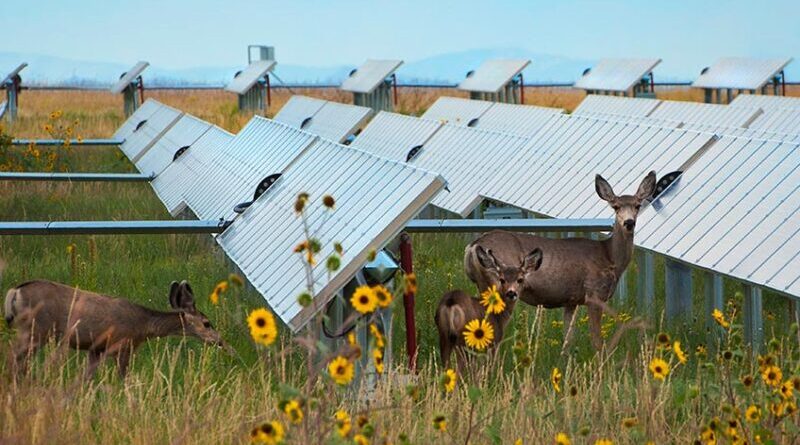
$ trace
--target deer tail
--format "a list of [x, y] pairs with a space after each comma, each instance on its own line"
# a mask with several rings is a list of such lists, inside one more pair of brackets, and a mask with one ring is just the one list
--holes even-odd
[[16, 308], [18, 301], [20, 297], [20, 292], [18, 288], [12, 288], [7, 292], [4, 304], [4, 314], [6, 323], [10, 327], [17, 313]]
[[466, 322], [464, 310], [458, 305], [454, 305], [449, 307], [447, 319], [448, 321], [448, 325], [449, 333], [456, 336], [460, 335], [463, 328]]

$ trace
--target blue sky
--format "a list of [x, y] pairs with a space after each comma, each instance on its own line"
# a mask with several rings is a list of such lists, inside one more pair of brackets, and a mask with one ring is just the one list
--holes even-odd
[[285, 0], [281, 1], [209, 0], [143, 0], [137, 1], [91, 0], [30, 0], [5, 2], [0, 19], [0, 51], [45, 54], [77, 59], [129, 63], [143, 58], [163, 67], [177, 68], [241, 64], [246, 57], [245, 46], [251, 42], [275, 45], [279, 62], [314, 66], [356, 64], [367, 58], [398, 58], [411, 61], [442, 53], [479, 48], [521, 48], [540, 53], [587, 59], [632, 56], [661, 57], [664, 61], [659, 70], [678, 73], [695, 72], [721, 56], [800, 56], [800, 31], [796, 21], [800, 14], [800, 5], [796, 0], [748, 1], [704, 1], [700, 0], [646, 1], [621, 0], [611, 1], [466, 1], [414, 0], [403, 2], [378, 0], [360, 1]]

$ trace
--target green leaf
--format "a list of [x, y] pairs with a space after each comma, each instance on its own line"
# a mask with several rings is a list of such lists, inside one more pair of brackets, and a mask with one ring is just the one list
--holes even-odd
[[480, 388], [476, 386], [471, 385], [468, 389], [468, 397], [471, 403], [476, 404], [480, 398], [482, 394], [482, 392]]

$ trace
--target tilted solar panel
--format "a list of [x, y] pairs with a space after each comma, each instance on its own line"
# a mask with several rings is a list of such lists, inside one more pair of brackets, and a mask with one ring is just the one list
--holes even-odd
[[741, 106], [755, 108], [760, 108], [767, 112], [773, 109], [800, 108], [800, 97], [775, 96], [746, 94], [739, 94], [730, 104], [730, 106]]
[[477, 123], [477, 120], [486, 113], [493, 104], [492, 102], [451, 97], [440, 97], [426, 111], [421, 117], [425, 119], [440, 121], [442, 123], [465, 127]]
[[754, 129], [766, 131], [790, 134], [800, 134], [800, 108], [784, 108], [786, 109], [771, 108], [755, 119], [748, 127]]
[[586, 96], [576, 109], [571, 113], [574, 115], [582, 115], [592, 113], [612, 114], [626, 116], [637, 116], [644, 117], [650, 115], [659, 105], [661, 101], [656, 99], [642, 98], [632, 98], [590, 94]]
[[225, 88], [225, 90], [242, 95], [252, 88], [259, 80], [273, 70], [276, 64], [275, 60], [260, 60], [251, 62], [244, 70], [239, 73], [234, 78]]
[[701, 88], [713, 88], [748, 89], [752, 90], [759, 89], [771, 79], [782, 71], [792, 60], [791, 58], [759, 59], [751, 58], [721, 58], [711, 66], [694, 81], [691, 86]]
[[113, 135], [113, 139], [123, 140], [130, 136], [141, 122], [153, 115], [158, 109], [164, 105], [153, 99], [148, 99], [134, 111], [134, 113], [126, 119]]
[[535, 134], [542, 126], [555, 117], [563, 114], [563, 110], [555, 108], [544, 107], [528, 105], [521, 105], [501, 103], [495, 103], [479, 118], [475, 127], [498, 132], [503, 132], [525, 137], [529, 137]]
[[149, 66], [149, 63], [145, 61], [140, 61], [129, 70], [121, 76], [119, 80], [114, 84], [110, 90], [112, 93], [117, 94], [121, 93], [137, 77]]
[[323, 106], [327, 101], [305, 96], [293, 95], [274, 117], [273, 120], [284, 123], [298, 129], [304, 129], [303, 124], [310, 121], [310, 118], [314, 116]]
[[680, 121], [685, 123], [739, 127], [747, 128], [762, 112], [759, 108], [733, 107], [725, 105], [678, 101], [664, 101], [648, 116], [652, 118]]
[[302, 129], [319, 136], [339, 143], [343, 142], [363, 127], [374, 112], [371, 108], [328, 101], [313, 115], [313, 116], [307, 125]]
[[602, 59], [587, 73], [578, 79], [573, 86], [584, 90], [607, 91], [617, 91], [624, 92], [628, 91], [644, 77], [650, 73], [662, 60], [654, 57], [646, 59]]
[[357, 70], [344, 80], [340, 88], [345, 91], [349, 91], [359, 93], [372, 93], [380, 84], [400, 67], [404, 63], [400, 60], [368, 60], [363, 64]]
[[159, 104], [158, 108], [147, 118], [138, 123], [131, 134], [126, 138], [120, 148], [123, 152], [132, 162], [136, 163], [163, 134], [166, 133], [184, 113], [167, 105]]
[[376, 116], [356, 138], [351, 145], [367, 152], [393, 160], [405, 162], [413, 149], [423, 146], [442, 126], [440, 122], [393, 113], [381, 111]]
[[213, 125], [190, 115], [185, 114], [168, 130], [154, 143], [152, 147], [137, 160], [135, 164], [138, 170], [143, 174], [158, 175], [172, 162], [179, 150], [190, 146], [208, 130]]
[[492, 60], [487, 60], [476, 69], [464, 80], [459, 84], [458, 89], [475, 92], [492, 93], [496, 93], [507, 84], [516, 76], [530, 64], [530, 60], [524, 59], [496, 59]]

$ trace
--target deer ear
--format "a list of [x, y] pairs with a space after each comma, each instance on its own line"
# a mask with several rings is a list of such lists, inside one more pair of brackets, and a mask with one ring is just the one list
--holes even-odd
[[614, 201], [617, 197], [609, 183], [600, 175], [598, 174], [595, 179], [595, 185], [596, 191], [599, 197], [604, 200], [608, 202]]
[[539, 269], [541, 265], [543, 259], [543, 255], [541, 249], [536, 248], [529, 253], [526, 257], [524, 261], [523, 266], [526, 271], [534, 271]]
[[496, 261], [494, 257], [491, 253], [491, 251], [487, 252], [482, 246], [478, 245], [476, 248], [476, 254], [479, 262], [481, 266], [487, 269], [494, 269], [498, 268]]
[[179, 308], [178, 301], [178, 294], [180, 290], [180, 287], [177, 281], [172, 281], [169, 292], [169, 303], [172, 308], [177, 309]]
[[646, 177], [642, 181], [636, 193], [636, 198], [641, 201], [647, 199], [652, 198], [655, 190], [656, 184], [656, 175], [655, 171], [650, 171]]
[[196, 310], [194, 301], [194, 297], [192, 289], [188, 282], [184, 279], [180, 284], [179, 288], [178, 297], [178, 308], [189, 312], [193, 312]]

